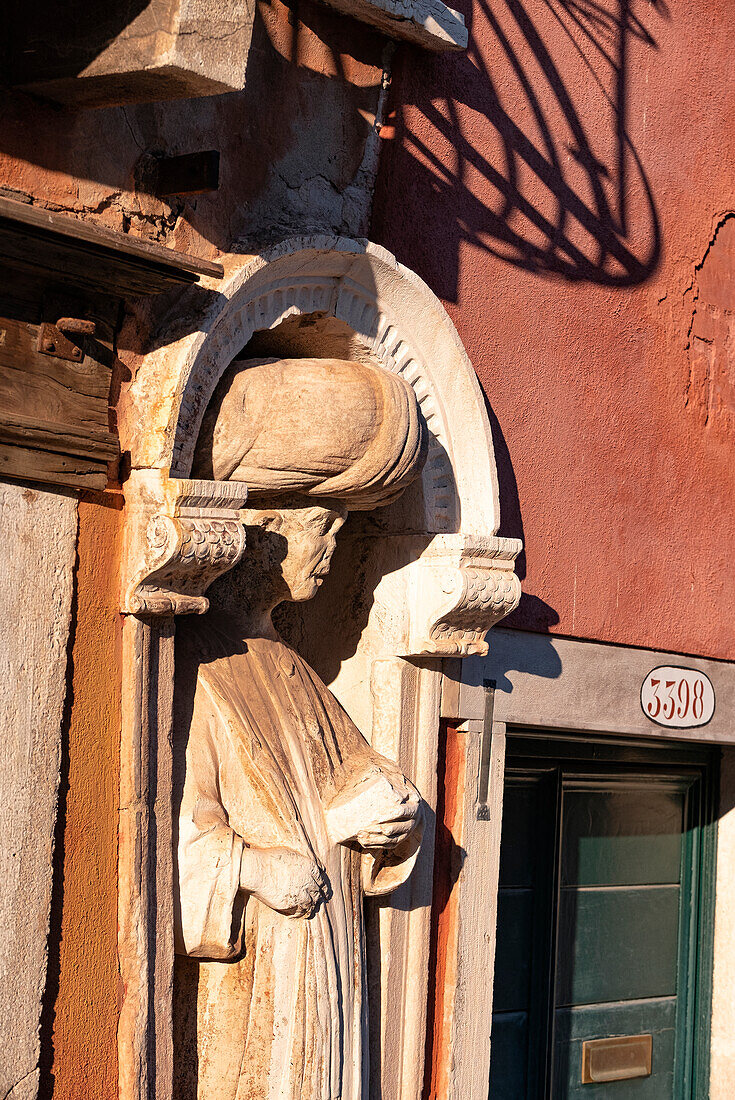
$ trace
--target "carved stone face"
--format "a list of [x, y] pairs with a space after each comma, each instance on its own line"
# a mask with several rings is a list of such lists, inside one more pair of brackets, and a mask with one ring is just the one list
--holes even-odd
[[346, 510], [309, 503], [305, 505], [291, 505], [251, 512], [248, 522], [253, 524], [253, 536], [249, 540], [251, 558], [257, 556], [261, 570], [276, 582], [276, 588], [281, 599], [305, 602], [313, 597], [329, 571], [336, 544], [336, 535], [346, 519]]
[[279, 533], [286, 539], [287, 545], [286, 555], [281, 564], [282, 577], [293, 601], [303, 601], [311, 599], [316, 593], [329, 571], [336, 544], [336, 535], [346, 520], [346, 511], [339, 512], [319, 505], [302, 508], [288, 508], [280, 512], [281, 522]]

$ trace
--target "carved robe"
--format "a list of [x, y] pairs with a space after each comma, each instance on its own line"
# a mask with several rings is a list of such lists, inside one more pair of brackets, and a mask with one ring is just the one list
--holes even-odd
[[[183, 673], [197, 679], [185, 760], [178, 847], [180, 910], [177, 950], [205, 960], [199, 966], [196, 1014], [196, 1095], [203, 1100], [362, 1100], [367, 1087], [365, 974], [362, 893], [387, 893], [409, 876], [420, 841], [420, 827], [394, 852], [371, 855], [328, 839], [324, 808], [377, 767], [399, 778], [397, 769], [372, 749], [320, 679], [298, 654], [280, 641], [257, 638], [244, 642], [215, 631], [207, 621], [190, 628]], [[314, 857], [327, 869], [332, 895], [309, 920], [282, 915], [239, 889], [240, 862], [244, 844], [262, 848], [285, 846]]]

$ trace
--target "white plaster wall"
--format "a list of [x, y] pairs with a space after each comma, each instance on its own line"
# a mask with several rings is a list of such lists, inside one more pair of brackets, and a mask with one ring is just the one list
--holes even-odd
[[46, 963], [52, 881], [52, 860], [61, 749], [61, 728], [66, 692], [67, 646], [70, 626], [77, 526], [77, 499], [70, 494], [0, 483], [0, 1096], [5, 1100], [29, 1100], [37, 1095], [41, 1003], [46, 980]]

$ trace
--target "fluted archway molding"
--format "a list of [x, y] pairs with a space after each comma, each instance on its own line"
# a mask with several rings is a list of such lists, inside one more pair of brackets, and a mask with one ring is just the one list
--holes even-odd
[[[476, 375], [448, 314], [427, 285], [383, 248], [368, 241], [317, 235], [288, 239], [255, 255], [230, 254], [220, 258], [226, 273], [223, 281], [203, 284], [184, 293], [169, 323], [154, 335], [156, 348], [143, 357], [123, 404], [120, 424], [122, 445], [129, 450], [133, 468], [154, 468], [168, 471], [170, 477], [188, 477], [201, 418], [220, 376], [258, 330], [271, 329], [293, 314], [326, 313], [347, 324], [389, 370], [402, 374], [414, 386], [436, 443], [449, 455], [460, 506], [459, 522], [454, 522], [439, 489], [432, 494], [436, 513], [429, 519], [436, 532], [459, 528], [469, 534], [496, 534], [499, 522], [498, 484], [489, 425]], [[446, 475], [440, 463], [430, 468], [437, 483]]]
[[[257, 332], [275, 328], [292, 315], [324, 314], [345, 323], [383, 366], [405, 377], [414, 387], [430, 428], [432, 449], [423, 475], [424, 531], [433, 538], [414, 569], [408, 568], [402, 580], [410, 607], [393, 642], [393, 651], [402, 655], [432, 653], [460, 656], [485, 652], [485, 632], [516, 606], [521, 592], [512, 566], [521, 543], [496, 537], [500, 518], [497, 474], [490, 427], [480, 386], [458, 335], [442, 304], [422, 280], [381, 247], [362, 240], [320, 235], [288, 239], [255, 255], [231, 254], [222, 258], [226, 273], [220, 284], [186, 291], [170, 321], [155, 335], [155, 348], [144, 356], [121, 405], [121, 443], [130, 453], [133, 471], [155, 471], [171, 479], [187, 479], [202, 417], [221, 375]], [[130, 597], [125, 609], [134, 611], [141, 601]]]

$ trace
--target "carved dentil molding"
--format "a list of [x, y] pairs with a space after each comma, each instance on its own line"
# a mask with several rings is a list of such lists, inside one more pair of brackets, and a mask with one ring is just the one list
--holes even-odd
[[242, 350], [243, 343], [258, 330], [275, 328], [289, 317], [326, 313], [347, 324], [364, 342], [386, 369], [403, 377], [413, 388], [429, 430], [430, 443], [424, 482], [431, 531], [450, 531], [455, 521], [455, 504], [450, 487], [453, 477], [450, 455], [452, 449], [439, 390], [431, 374], [431, 369], [407, 337], [404, 325], [357, 282], [346, 275], [329, 279], [300, 271], [290, 279], [279, 278], [257, 292], [237, 310], [227, 327], [227, 335], [215, 328], [210, 338], [208, 354], [190, 384], [184, 387], [180, 400], [179, 420], [171, 458], [171, 470], [183, 475], [190, 467], [203, 413], [223, 370]]
[[289, 239], [249, 257], [233, 254], [221, 258], [227, 273], [211, 298], [183, 298], [181, 312], [167, 321], [126, 392], [119, 416], [121, 446], [130, 452], [133, 468], [167, 468], [173, 477], [188, 477], [201, 421], [222, 374], [256, 332], [274, 329], [290, 317], [322, 313], [346, 324], [381, 365], [405, 378], [413, 387], [430, 431], [431, 449], [423, 477], [427, 530], [435, 534], [457, 531], [460, 515], [472, 517], [473, 530], [496, 531], [499, 520], [498, 490], [489, 425], [477, 377], [444, 306], [421, 280], [377, 244], [325, 235]]
[[411, 566], [412, 574], [409, 588], [410, 619], [408, 655], [432, 654], [458, 656], [485, 655], [489, 649], [485, 637], [490, 628], [516, 608], [521, 596], [520, 582], [514, 571], [514, 562], [523, 545], [520, 540], [497, 537], [456, 534], [436, 536], [416, 563]]
[[242, 557], [245, 546], [245, 531], [241, 511], [246, 502], [247, 488], [241, 483], [168, 478], [162, 471], [134, 471], [126, 487], [126, 538], [122, 608], [123, 612], [140, 616], [156, 616], [206, 612], [209, 603], [204, 594], [215, 579], [233, 567]]

